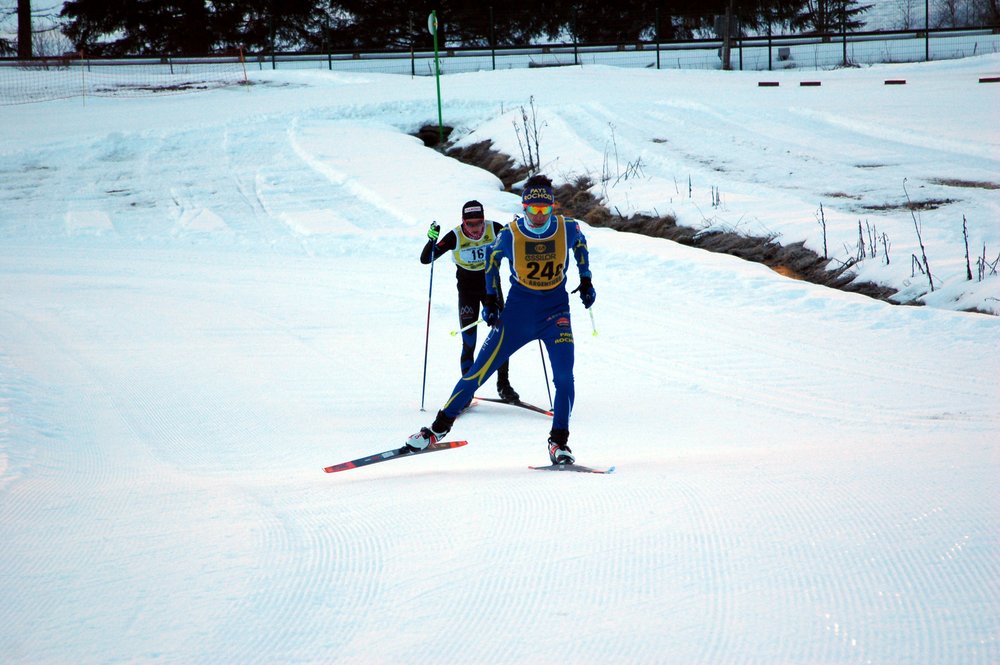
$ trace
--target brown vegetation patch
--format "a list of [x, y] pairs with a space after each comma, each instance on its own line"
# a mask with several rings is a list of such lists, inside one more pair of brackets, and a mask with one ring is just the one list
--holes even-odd
[[787, 266], [778, 264], [778, 265], [770, 266], [772, 270], [786, 277], [799, 280], [803, 279], [801, 275]]
[[[733, 232], [716, 232], [700, 233], [697, 229], [678, 225], [674, 216], [655, 217], [639, 214], [628, 218], [612, 214], [589, 190], [593, 182], [587, 178], [581, 178], [576, 181], [559, 186], [555, 193], [561, 208], [569, 214], [596, 227], [604, 227], [668, 240], [713, 252], [729, 254], [746, 260], [765, 264], [783, 275], [845, 291], [859, 293], [888, 302], [895, 290], [868, 282], [856, 283], [847, 271], [849, 264], [835, 270], [828, 269], [828, 260], [806, 248], [802, 242], [782, 246], [772, 238], [748, 236]], [[446, 148], [445, 154], [466, 163], [474, 165], [494, 173], [503, 183], [506, 191], [513, 191], [513, 185], [528, 177], [527, 169], [517, 166], [512, 158], [493, 149], [490, 142], [484, 141], [464, 148]], [[425, 136], [430, 133], [425, 126], [420, 135], [428, 145], [435, 146], [437, 141], [437, 127], [434, 125], [430, 144]]]
[[942, 206], [957, 202], [955, 199], [927, 199], [918, 201], [909, 201], [898, 203], [870, 204], [860, 206], [862, 210], [877, 211], [904, 210], [918, 211], [938, 209]]
[[439, 139], [439, 135], [443, 135], [444, 140], [447, 141], [453, 129], [451, 126], [443, 126], [440, 131], [438, 125], [423, 125], [415, 134], [416, 137], [422, 140], [425, 146], [437, 149], [440, 143]]
[[932, 179], [929, 182], [936, 184], [953, 187], [968, 188], [977, 188], [991, 190], [1000, 189], [1000, 183], [996, 183], [987, 181], [971, 181], [958, 179], [944, 178]]

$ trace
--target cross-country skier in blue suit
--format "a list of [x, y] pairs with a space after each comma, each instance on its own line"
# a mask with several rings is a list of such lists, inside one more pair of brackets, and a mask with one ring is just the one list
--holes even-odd
[[[554, 415], [548, 442], [549, 457], [554, 464], [573, 463], [575, 459], [568, 445], [569, 422], [575, 394], [573, 373], [574, 347], [568, 295], [566, 289], [567, 269], [572, 258], [579, 272], [580, 282], [577, 290], [586, 309], [592, 306], [597, 296], [592, 284], [586, 240], [577, 221], [554, 213], [555, 200], [551, 181], [543, 175], [535, 175], [526, 182], [522, 194], [523, 213], [501, 231], [487, 254], [485, 303], [482, 316], [491, 329], [472, 366], [461, 378], [432, 424], [408, 438], [406, 445], [418, 451], [441, 439], [449, 432], [456, 418], [471, 401], [476, 390], [519, 348], [538, 338], [545, 345], [551, 362], [555, 392]], [[506, 257], [511, 269], [510, 287], [505, 306], [501, 305], [496, 296], [500, 278], [500, 264]]]

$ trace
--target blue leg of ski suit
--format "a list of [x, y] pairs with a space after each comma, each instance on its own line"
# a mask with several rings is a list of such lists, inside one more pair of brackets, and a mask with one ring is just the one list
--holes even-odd
[[442, 410], [449, 417], [456, 418], [471, 401], [477, 389], [516, 351], [531, 341], [541, 340], [548, 352], [555, 386], [553, 429], [567, 429], [575, 395], [573, 371], [574, 359], [574, 346], [568, 297], [564, 289], [558, 289], [550, 293], [538, 294], [512, 288], [498, 326], [492, 329], [483, 344], [471, 368], [462, 376]]

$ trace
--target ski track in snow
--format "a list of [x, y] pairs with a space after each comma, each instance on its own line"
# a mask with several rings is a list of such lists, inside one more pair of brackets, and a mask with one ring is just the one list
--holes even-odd
[[[631, 382], [638, 376], [669, 391], [672, 385], [683, 384], [721, 399], [747, 402], [769, 416], [777, 411], [803, 419], [863, 425], [888, 424], [900, 426], [942, 419], [959, 428], [977, 429], [981, 422], [996, 422], [994, 412], [976, 380], [980, 360], [974, 358], [969, 365], [945, 367], [924, 352], [928, 341], [905, 330], [895, 320], [899, 310], [852, 295], [867, 322], [868, 341], [851, 343], [838, 334], [818, 335], [804, 320], [827, 321], [825, 289], [794, 282], [785, 286], [785, 297], [774, 303], [757, 301], [753, 281], [770, 279], [767, 268], [747, 268], [745, 295], [739, 294], [717, 318], [708, 318], [689, 307], [693, 299], [704, 296], [712, 286], [685, 276], [684, 281], [661, 277], [646, 292], [655, 301], [669, 302], [672, 313], [667, 326], [657, 327], [658, 315], [639, 308], [628, 309], [617, 304], [626, 297], [627, 285], [650, 277], [637, 271], [620, 273], [621, 284], [608, 285], [611, 303], [601, 328], [624, 340], [606, 351]], [[943, 413], [938, 405], [955, 394], [966, 398], [967, 412]], [[865, 344], [877, 345], [879, 358], [875, 363]], [[744, 265], [733, 259], [720, 258], [719, 264]], [[960, 344], [964, 336], [958, 332], [951, 343]], [[729, 348], [725, 356], [717, 352], [722, 344]], [[629, 334], [635, 328], [645, 333]]]
[[[309, 377], [300, 359], [340, 376], [363, 372], [364, 358], [328, 350], [313, 334], [336, 326], [321, 316], [315, 328], [285, 324], [309, 271], [257, 267], [252, 278], [240, 264], [213, 263], [213, 278], [200, 267], [117, 257], [127, 265], [146, 266], [144, 293], [79, 262], [71, 289], [84, 297], [57, 320], [16, 321], [8, 304], [3, 329], [24, 339], [29, 325], [40, 346], [29, 354], [46, 363], [53, 382], [73, 391], [94, 410], [91, 440], [64, 457], [74, 465], [57, 484], [43, 476], [16, 484], [4, 504], [3, 524], [15, 526], [17, 550], [47, 551], [64, 537], [83, 544], [54, 579], [51, 564], [29, 556], [11, 571], [15, 578], [41, 577], [40, 600], [9, 625], [37, 637], [54, 636], [67, 612], [86, 617], [89, 596], [111, 587], [130, 616], [99, 609], [56, 653], [78, 653], [84, 661], [139, 654], [186, 659], [190, 653], [168, 645], [169, 635], [212, 625], [200, 655], [252, 661], [305, 658], [318, 649], [344, 662], [366, 662], [377, 638], [383, 660], [430, 663], [469, 659], [485, 662], [647, 661], [668, 650], [684, 662], [745, 662], [790, 652], [814, 662], [952, 659], [962, 635], [989, 635], [990, 626], [945, 619], [930, 602], [988, 582], [996, 568], [995, 502], [983, 502], [976, 489], [992, 482], [967, 468], [955, 473], [970, 489], [935, 486], [936, 453], [887, 440], [905, 468], [858, 466], [854, 453], [819, 444], [815, 458], [780, 445], [774, 453], [693, 440], [662, 460], [610, 440], [602, 453], [597, 443], [621, 427], [582, 426], [577, 452], [619, 462], [619, 473], [604, 479], [569, 477], [542, 482], [523, 467], [544, 450], [538, 415], [471, 412], [455, 428], [475, 444], [428, 459], [406, 460], [328, 481], [307, 453], [280, 460], [260, 448], [309, 428], [259, 403], [244, 406], [259, 375], [270, 393], [289, 391], [307, 399], [302, 416], [317, 408], [350, 414], [358, 396], [317, 387], [325, 406], [280, 376]], [[693, 374], [697, 358], [719, 351], [726, 335], [709, 321], [678, 315], [671, 324], [679, 340], [700, 340], [681, 367], [658, 374], [640, 336], [630, 341], [616, 328], [614, 307], [608, 305], [602, 335], [619, 343], [587, 342], [580, 364], [592, 354], [629, 375], [632, 385], [651, 395], [695, 379], [712, 396], [738, 395], [735, 413], [747, 419], [760, 409], [788, 408], [796, 423], [811, 412], [789, 396], [809, 387], [799, 375], [828, 370], [827, 349], [794, 353], [764, 334], [744, 340], [726, 354], [725, 390], [712, 386], [712, 372]], [[368, 435], [332, 447], [329, 440], [303, 442], [327, 462], [371, 446]], [[46, 521], [41, 510], [57, 510], [65, 521], [58, 534], [28, 538], [29, 525]], [[163, 499], [189, 518], [190, 540], [157, 508]], [[154, 335], [138, 312], [156, 312], [158, 321], [199, 322], [200, 330], [167, 325]], [[191, 608], [190, 618], [168, 628], [160, 614], [175, 601]], [[531, 348], [515, 356], [514, 376], [525, 383], [536, 355]], [[764, 400], [753, 400], [748, 384], [784, 372]], [[551, 642], [560, 625], [579, 627], [571, 646]], [[899, 418], [867, 418], [876, 431], [895, 431]], [[104, 365], [104, 345], [116, 346], [127, 363]], [[116, 642], [106, 642], [86, 626], [115, 626]], [[901, 476], [924, 469], [927, 495]], [[384, 346], [392, 332], [379, 326], [369, 344]], [[56, 593], [62, 577], [75, 578], [73, 594]], [[29, 468], [35, 473], [58, 462], [46, 454]], [[608, 279], [603, 295], [630, 303]], [[211, 558], [217, 552], [234, 561], [232, 573]], [[581, 397], [593, 400], [593, 382], [580, 380]], [[504, 431], [526, 445], [498, 446]], [[823, 362], [787, 372], [813, 354]], [[640, 316], [629, 321], [643, 330], [656, 324]], [[199, 546], [198, 533], [212, 533], [208, 551]], [[387, 433], [420, 421], [409, 414]], [[180, 601], [167, 600], [164, 589], [182, 589]], [[251, 377], [235, 368], [254, 357]], [[826, 415], [845, 423], [850, 407]], [[84, 536], [96, 521], [103, 533], [95, 539]], [[682, 420], [668, 414], [666, 436]], [[28, 627], [47, 613], [57, 619]], [[910, 626], [893, 641], [883, 635]], [[775, 626], [769, 616], [791, 618]]]
[[[467, 447], [327, 476], [322, 466], [390, 447], [430, 419], [458, 377], [454, 268], [439, 261], [433, 289], [426, 413], [418, 412], [429, 274], [417, 261], [428, 219], [448, 217], [475, 190], [493, 211], [510, 208], [495, 178], [427, 150], [397, 128], [424, 113], [403, 98], [381, 106], [287, 109], [287, 103], [236, 120], [159, 122], [146, 131], [116, 130], [66, 139], [0, 154], [0, 206], [18, 211], [0, 246], [0, 651], [11, 662], [657, 663], [992, 663], [1000, 661], [1000, 498], [997, 493], [996, 319], [894, 306], [779, 278], [766, 268], [656, 240], [587, 227], [598, 297], [593, 321], [573, 298], [577, 392], [571, 443], [582, 463], [617, 465], [610, 476], [535, 473], [525, 467], [545, 459], [546, 417], [501, 405], [484, 405], [463, 414], [449, 437], [470, 439]], [[600, 160], [612, 130], [622, 155], [641, 155], [660, 180], [677, 163], [712, 174], [746, 173], [726, 184], [742, 196], [762, 198], [784, 162], [769, 152], [800, 152], [805, 182], [835, 170], [844, 190], [865, 185], [841, 167], [874, 156], [984, 168], [950, 152], [956, 143], [900, 131], [872, 141], [869, 128], [808, 113], [787, 132], [780, 118], [744, 131], [738, 113], [676, 99], [629, 115], [600, 99], [561, 110], [548, 128], [589, 147], [581, 161]], [[547, 403], [536, 345], [512, 357], [511, 380], [528, 402]], [[669, 143], [651, 143], [643, 127], [659, 122]], [[488, 104], [472, 98], [461, 103], [477, 118]], [[434, 188], [421, 185], [429, 172], [442, 175]]]

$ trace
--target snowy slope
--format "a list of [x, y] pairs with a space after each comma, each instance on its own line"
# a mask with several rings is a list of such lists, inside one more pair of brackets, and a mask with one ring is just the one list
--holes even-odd
[[[805, 662], [991, 663], [1000, 660], [1000, 533], [997, 317], [951, 311], [961, 290], [979, 307], [996, 297], [998, 278], [966, 284], [959, 216], [967, 215], [975, 241], [1000, 249], [996, 190], [951, 187], [954, 203], [920, 212], [930, 259], [947, 285], [927, 308], [899, 307], [782, 278], [765, 267], [640, 236], [587, 227], [598, 298], [591, 317], [574, 301], [577, 397], [570, 440], [581, 463], [617, 465], [614, 475], [538, 474], [525, 467], [545, 461], [546, 418], [502, 405], [479, 404], [458, 421], [452, 435], [472, 441], [458, 450], [327, 476], [321, 467], [392, 446], [429, 420], [458, 377], [453, 269], [440, 261], [434, 272], [426, 414], [419, 411], [429, 274], [416, 260], [430, 219], [453, 225], [462, 201], [477, 197], [498, 220], [517, 209], [492, 175], [447, 159], [406, 134], [435, 117], [433, 80], [266, 71], [252, 88], [164, 98], [57, 102], [0, 109], [0, 648], [8, 662], [660, 663]], [[622, 162], [642, 158], [643, 176], [606, 189], [609, 202], [623, 209], [671, 211], [685, 224], [768, 230], [821, 247], [814, 211], [822, 200], [836, 248], [857, 238], [858, 203], [899, 201], [902, 177], [920, 198], [945, 198], [937, 177], [1000, 183], [993, 115], [999, 93], [975, 78], [1000, 67], [993, 59], [830, 73], [820, 90], [800, 91], [789, 72], [778, 90], [760, 91], [751, 75], [580, 70], [485, 73], [444, 78], [446, 119], [466, 142], [488, 137], [518, 155], [512, 122], [531, 93], [540, 107], [544, 169], [559, 180], [600, 173], [615, 144]], [[893, 263], [864, 270], [900, 287], [909, 274], [912, 220], [905, 209], [869, 213], [892, 237]], [[526, 401], [548, 401], [538, 350], [528, 346], [512, 359], [512, 381]], [[890, 92], [881, 83], [887, 75], [907, 77], [912, 87]], [[711, 207], [709, 188], [718, 186], [724, 205]]]

